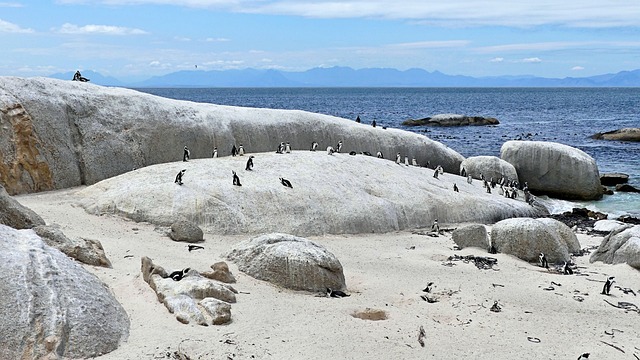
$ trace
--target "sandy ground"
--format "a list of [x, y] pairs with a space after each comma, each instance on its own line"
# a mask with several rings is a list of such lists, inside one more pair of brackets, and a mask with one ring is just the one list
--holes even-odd
[[[453, 254], [489, 256], [484, 249], [455, 250], [449, 232], [437, 238], [410, 232], [349, 236], [335, 235], [309, 238], [328, 248], [342, 263], [350, 298], [335, 299], [283, 289], [240, 273], [232, 262], [228, 264], [238, 280], [234, 287], [241, 292], [232, 306], [232, 323], [222, 326], [183, 325], [157, 300], [154, 291], [141, 279], [140, 258], [147, 255], [169, 271], [189, 267], [202, 271], [208, 270], [210, 265], [223, 259], [223, 254], [248, 236], [223, 236], [205, 233], [204, 250], [188, 252], [186, 244], [174, 242], [164, 235], [165, 230], [148, 223], [137, 223], [114, 216], [92, 216], [74, 204], [76, 189], [17, 196], [17, 200], [40, 214], [48, 224], [59, 224], [67, 236], [101, 240], [113, 269], [84, 266], [108, 285], [131, 318], [130, 338], [117, 350], [98, 359], [174, 359], [180, 353], [191, 359], [507, 359], [575, 359], [584, 352], [591, 352], [591, 359], [638, 359], [640, 355], [640, 314], [611, 306], [605, 300], [614, 304], [623, 301], [640, 305], [640, 298], [613, 288], [610, 297], [599, 294], [606, 276], [615, 276], [619, 286], [630, 288], [640, 295], [640, 277], [638, 271], [626, 265], [589, 264], [587, 256], [574, 258], [582, 275], [559, 275], [504, 254], [492, 255], [499, 260], [495, 270], [480, 270], [471, 263], [446, 261]], [[383, 310], [389, 318], [377, 321], [357, 319], [351, 314], [368, 308]], [[582, 247], [598, 245], [602, 238], [578, 234]], [[434, 282], [431, 294], [439, 302], [429, 303], [420, 298], [428, 282]], [[421, 326], [425, 329], [424, 348], [418, 343], [418, 334]], [[496, 300], [502, 312], [489, 311]], [[555, 281], [554, 290], [546, 290]]]

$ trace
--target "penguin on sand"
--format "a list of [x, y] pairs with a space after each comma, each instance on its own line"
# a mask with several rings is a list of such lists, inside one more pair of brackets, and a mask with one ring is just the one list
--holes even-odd
[[539, 256], [539, 265], [544, 268], [549, 269], [548, 262], [545, 255], [541, 252]]
[[583, 354], [579, 356], [577, 360], [588, 360], [590, 355], [590, 353], [583, 353]]
[[350, 295], [343, 292], [344, 291], [329, 289], [331, 288], [327, 288], [326, 291], [327, 297], [338, 298], [349, 297]]
[[183, 185], [182, 178], [183, 176], [186, 171], [186, 169], [184, 169], [180, 171], [176, 176], [174, 183], [177, 183], [179, 185]]
[[253, 165], [254, 167], [253, 160], [254, 156], [252, 154], [247, 161], [245, 170], [250, 171], [252, 171]]
[[608, 295], [610, 294], [610, 290], [612, 285], [615, 281], [613, 276], [609, 277], [608, 278], [603, 287], [601, 294], [604, 295]]
[[238, 186], [242, 186], [240, 182], [240, 180], [235, 171], [232, 171], [233, 177], [233, 185]]

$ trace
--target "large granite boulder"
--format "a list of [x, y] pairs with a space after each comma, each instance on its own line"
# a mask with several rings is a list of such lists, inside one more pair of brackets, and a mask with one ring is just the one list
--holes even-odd
[[172, 240], [176, 241], [193, 243], [198, 242], [204, 241], [203, 236], [203, 232], [198, 225], [190, 221], [186, 220], [178, 220], [171, 225], [168, 235]]
[[327, 288], [341, 290], [346, 288], [342, 265], [336, 257], [321, 245], [306, 239], [286, 234], [273, 233], [261, 236], [236, 244], [226, 256], [230, 260], [235, 262], [239, 270], [257, 279], [267, 281], [286, 288], [296, 290], [303, 290], [315, 292], [325, 292]]
[[485, 225], [479, 224], [471, 224], [469, 225], [463, 226], [456, 229], [452, 232], [452, 238], [456, 245], [461, 249], [468, 247], [474, 247], [486, 250], [490, 248], [490, 243], [488, 233]]
[[512, 180], [518, 180], [518, 173], [513, 165], [506, 161], [494, 156], [476, 156], [467, 158], [460, 164], [460, 174], [463, 168], [467, 175], [471, 175], [474, 179], [480, 179], [481, 173], [488, 182], [491, 178], [497, 182], [502, 177]]
[[57, 249], [72, 258], [89, 265], [111, 268], [112, 266], [105, 253], [101, 243], [97, 240], [80, 238], [81, 239], [69, 239], [57, 226], [47, 225], [42, 225], [32, 228], [37, 233], [47, 245]]
[[592, 136], [592, 138], [597, 139], [609, 140], [626, 141], [631, 141], [636, 142], [640, 141], [640, 128], [624, 128], [616, 130], [602, 133], [597, 133]]
[[605, 263], [612, 264], [626, 263], [631, 266], [640, 270], [640, 225], [626, 225], [614, 230], [605, 237], [596, 251], [591, 254], [590, 262], [601, 261]]
[[214, 146], [218, 148], [220, 156], [229, 155], [233, 145], [242, 144], [248, 153], [272, 152], [280, 142], [289, 142], [293, 150], [303, 149], [308, 151], [310, 144], [315, 141], [319, 143], [319, 150], [343, 141], [343, 152], [367, 152], [375, 154], [379, 151], [388, 156], [399, 152], [422, 163], [439, 164], [448, 172], [456, 174], [463, 156], [443, 144], [419, 134], [398, 129], [385, 129], [358, 123], [348, 119], [302, 111], [233, 107], [168, 99], [128, 89], [99, 86], [95, 84], [36, 77], [32, 78], [0, 77], [0, 122], [10, 125], [0, 127], [0, 183], [12, 194], [64, 188], [92, 183], [150, 165], [182, 160], [183, 148], [187, 145], [191, 152], [191, 159], [211, 157]]
[[603, 232], [610, 232], [621, 228], [627, 226], [629, 226], [620, 221], [614, 220], [599, 220], [594, 223], [593, 228], [594, 231]]
[[440, 126], [444, 127], [455, 126], [465, 126], [494, 125], [498, 125], [499, 121], [493, 117], [471, 116], [456, 114], [438, 114], [430, 117], [419, 119], [410, 119], [403, 121], [402, 125], [409, 126]]
[[565, 224], [555, 219], [549, 218], [539, 218], [536, 220], [543, 223], [558, 234], [562, 240], [563, 243], [566, 244], [568, 252], [571, 254], [578, 254], [581, 250], [581, 246], [577, 237], [575, 233]]
[[501, 147], [501, 158], [514, 166], [518, 174], [520, 183], [527, 182], [531, 192], [545, 194], [558, 198], [582, 200], [593, 200], [602, 198], [602, 187], [600, 183], [598, 168], [594, 159], [583, 151], [566, 145], [551, 142], [529, 141], [508, 141]]
[[550, 263], [558, 263], [571, 260], [567, 245], [557, 230], [556, 226], [550, 226], [539, 219], [525, 218], [514, 218], [500, 221], [493, 225], [491, 232], [491, 242], [498, 252], [512, 255], [529, 262], [537, 261], [540, 253], [544, 253]]
[[231, 303], [236, 303], [235, 290], [227, 284], [222, 284], [204, 277], [195, 270], [188, 268], [181, 270], [183, 277], [174, 280], [164, 268], [153, 263], [152, 259], [144, 256], [141, 260], [141, 270], [143, 278], [156, 293], [158, 300], [163, 303], [170, 313], [174, 314], [178, 321], [185, 324], [194, 323], [205, 326], [225, 324], [231, 321]]
[[0, 282], [0, 328], [2, 332], [0, 339], [0, 359], [81, 358], [91, 358], [114, 351], [128, 336], [130, 323], [127, 314], [106, 286], [95, 276], [57, 250], [46, 245], [33, 230], [16, 230], [0, 224], [0, 270], [4, 280]]
[[[40, 225], [45, 225], [45, 221], [36, 213], [30, 209], [22, 205], [16, 200], [8, 194], [4, 187], [0, 186], [0, 224], [6, 225], [16, 229], [28, 229]], [[2, 156], [0, 155], [0, 161]]]

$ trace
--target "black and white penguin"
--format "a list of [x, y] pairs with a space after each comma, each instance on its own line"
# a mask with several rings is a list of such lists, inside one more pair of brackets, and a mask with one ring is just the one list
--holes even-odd
[[179, 185], [183, 185], [182, 178], [183, 176], [186, 171], [186, 169], [184, 169], [180, 171], [176, 176], [174, 183], [177, 183]]
[[340, 153], [343, 145], [343, 142], [340, 140], [337, 145], [336, 148], [335, 147], [337, 153]]
[[169, 277], [175, 281], [179, 281], [184, 278], [184, 277], [190, 270], [190, 268], [185, 268], [185, 269], [172, 272], [168, 277]]
[[183, 162], [185, 162], [189, 160], [190, 158], [190, 150], [186, 147], [188, 146], [184, 146], [183, 157]]
[[414, 158], [412, 158], [412, 166], [416, 166], [417, 167], [419, 166], [416, 159]]
[[565, 262], [564, 266], [563, 267], [563, 274], [566, 275], [572, 275], [573, 273], [573, 271], [570, 266], [570, 262]]
[[378, 151], [376, 156], [378, 157], [376, 158], [383, 158], [383, 155], [381, 151]]
[[332, 146], [328, 146], [327, 149], [327, 154], [329, 155], [333, 155], [334, 153], [335, 152], [333, 147]]
[[545, 255], [541, 252], [539, 256], [539, 265], [544, 268], [549, 269], [548, 262]]
[[408, 156], [405, 156], [404, 159], [404, 164], [407, 166], [409, 166], [409, 160]]
[[487, 184], [486, 188], [486, 192], [490, 194], [492, 193], [491, 191], [491, 187]]
[[245, 154], [244, 149], [242, 144], [240, 144], [237, 151], [238, 156], [243, 156]]
[[439, 164], [436, 168], [436, 169], [439, 173], [440, 175], [444, 174], [444, 171], [442, 166], [440, 165]]
[[233, 185], [238, 186], [242, 186], [240, 182], [240, 180], [235, 171], [232, 171], [233, 177]]
[[254, 156], [253, 155], [249, 156], [249, 157], [247, 161], [245, 170], [250, 171], [252, 171], [253, 165], [254, 167], [253, 160]]
[[588, 360], [590, 355], [590, 353], [583, 353], [583, 354], [579, 356], [577, 360]]
[[356, 123], [361, 123], [361, 118], [360, 120], [359, 114], [355, 120]]
[[435, 219], [432, 225], [431, 230], [431, 231], [436, 233], [437, 234], [441, 233], [440, 232], [440, 228], [437, 219]]
[[466, 177], [467, 175], [465, 168], [463, 167], [460, 173], [460, 174], [462, 177]]
[[279, 178], [282, 185], [284, 185], [286, 187], [293, 188], [293, 187], [290, 181], [281, 177], [282, 178]]
[[609, 277], [608, 278], [603, 287], [601, 294], [605, 295], [609, 295], [611, 287], [615, 281], [613, 276]]
[[454, 182], [453, 188], [454, 192], [459, 192], [459, 190], [456, 184]]
[[314, 141], [313, 141], [311, 145], [310, 151], [314, 151], [315, 152], [318, 146], [318, 143]]
[[217, 147], [214, 147], [212, 155], [212, 158], [217, 158], [218, 156], [218, 152]]
[[188, 246], [188, 251], [190, 252], [194, 250], [201, 250], [205, 248], [202, 246], [190, 244]]
[[376, 120], [373, 120], [372, 123], [372, 127], [374, 127], [375, 128], [377, 124]]
[[396, 163], [399, 164], [401, 163], [401, 154], [398, 152], [396, 156]]
[[485, 178], [484, 175], [481, 173], [480, 174], [480, 180], [483, 180], [484, 182]]
[[281, 154], [284, 152], [285, 147], [284, 142], [281, 142], [278, 146], [276, 152], [276, 153]]
[[468, 175], [467, 178], [467, 182], [468, 184], [472, 184], [473, 179], [471, 175]]
[[351, 295], [347, 294], [340, 290], [334, 290], [329, 288], [328, 287], [326, 291], [327, 297], [340, 298], [347, 297]]
[[439, 173], [437, 169], [434, 171], [433, 177], [437, 179], [438, 179]]
[[353, 156], [357, 155], [357, 152], [356, 151], [352, 151], [348, 153], [350, 154], [349, 155]]
[[235, 143], [232, 147], [231, 152], [232, 157], [235, 157], [237, 154], [237, 149], [235, 145]]
[[285, 153], [291, 153], [291, 147], [289, 142], [288, 141], [285, 145]]

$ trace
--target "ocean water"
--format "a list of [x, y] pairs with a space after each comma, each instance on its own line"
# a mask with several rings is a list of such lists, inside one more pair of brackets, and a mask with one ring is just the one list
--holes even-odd
[[[137, 90], [168, 98], [226, 105], [264, 108], [305, 110], [354, 120], [358, 115], [365, 125], [375, 120], [379, 126], [399, 128], [421, 133], [450, 147], [466, 157], [484, 155], [500, 156], [500, 147], [505, 142], [531, 133], [530, 140], [552, 141], [582, 149], [596, 160], [600, 173], [619, 172], [629, 174], [631, 185], [640, 187], [640, 143], [594, 140], [589, 137], [597, 132], [604, 132], [626, 127], [640, 128], [640, 88], [142, 88]], [[435, 128], [401, 126], [404, 120], [428, 117], [443, 113], [450, 113], [498, 118], [500, 125], [494, 126]], [[640, 193], [616, 193], [597, 201], [577, 204], [614, 215], [631, 214], [640, 217]], [[558, 202], [557, 211], [569, 209], [574, 204]]]

